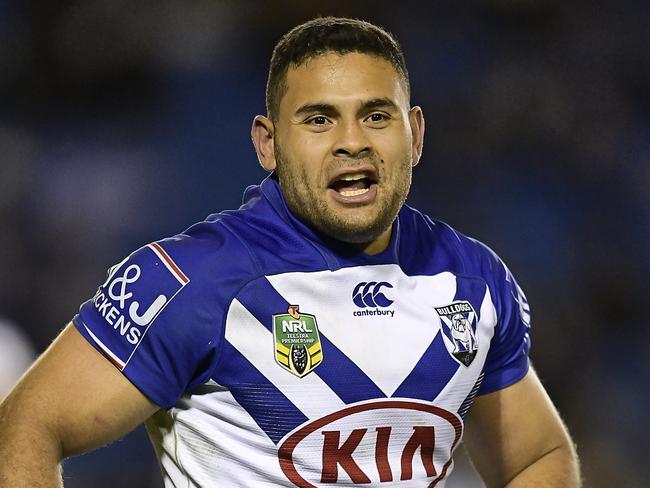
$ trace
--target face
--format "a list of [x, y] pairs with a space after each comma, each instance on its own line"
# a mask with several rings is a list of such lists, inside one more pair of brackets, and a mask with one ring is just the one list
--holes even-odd
[[344, 242], [385, 246], [390, 236], [390, 228], [409, 191], [413, 167], [420, 157], [423, 131], [423, 122], [420, 107], [410, 109], [404, 84], [399, 74], [388, 61], [374, 56], [357, 53], [341, 55], [331, 53], [312, 58], [299, 66], [290, 68], [287, 74], [287, 90], [281, 101], [272, 134], [273, 158], [269, 169], [276, 169], [287, 206], [299, 219], [318, 231]]

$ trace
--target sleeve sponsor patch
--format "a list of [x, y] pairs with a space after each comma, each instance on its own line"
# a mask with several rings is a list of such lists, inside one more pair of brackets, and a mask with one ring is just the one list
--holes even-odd
[[[148, 329], [165, 308], [190, 280], [159, 244], [153, 242], [109, 270], [108, 278], [98, 290], [92, 300], [95, 316], [93, 321], [85, 321], [96, 325], [91, 329], [84, 324], [87, 332], [105, 354], [120, 370], [124, 368], [144, 337]], [[103, 322], [104, 327], [98, 326]]]

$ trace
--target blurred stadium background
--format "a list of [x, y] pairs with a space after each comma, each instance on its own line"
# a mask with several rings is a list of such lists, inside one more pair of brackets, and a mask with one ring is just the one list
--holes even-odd
[[[243, 188], [264, 178], [248, 136], [253, 115], [264, 112], [264, 85], [272, 46], [287, 29], [318, 14], [355, 16], [382, 24], [401, 39], [412, 80], [413, 102], [422, 106], [428, 121], [424, 157], [416, 171], [410, 203], [489, 244], [505, 259], [526, 291], [533, 310], [533, 362], [576, 439], [588, 487], [650, 487], [648, 459], [650, 375], [648, 283], [650, 244], [650, 10], [645, 0], [605, 2], [516, 0], [408, 2], [370, 2], [238, 1], [0, 0], [0, 342], [18, 345], [0, 349], [0, 372], [15, 376], [16, 366], [43, 349], [104, 279], [106, 269], [142, 244], [180, 231], [215, 210], [238, 207]], [[161, 487], [157, 465], [142, 429], [112, 446], [65, 463], [66, 487]]]

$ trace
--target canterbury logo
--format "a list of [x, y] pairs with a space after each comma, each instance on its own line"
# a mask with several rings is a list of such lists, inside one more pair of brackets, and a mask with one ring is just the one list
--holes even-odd
[[385, 288], [393, 288], [393, 285], [387, 282], [371, 282], [359, 282], [355, 287], [352, 294], [353, 301], [359, 308], [374, 307], [389, 307], [394, 301], [386, 297], [382, 290]]

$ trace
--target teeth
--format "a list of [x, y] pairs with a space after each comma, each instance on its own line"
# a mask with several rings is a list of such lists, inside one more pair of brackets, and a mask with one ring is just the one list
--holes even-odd
[[346, 197], [348, 197], [360, 195], [365, 193], [369, 191], [368, 187], [363, 189], [341, 191], [340, 194]]
[[365, 174], [361, 173], [356, 173], [358, 174], [349, 174], [343, 175], [340, 179], [340, 180], [349, 181], [354, 181], [366, 178]]

